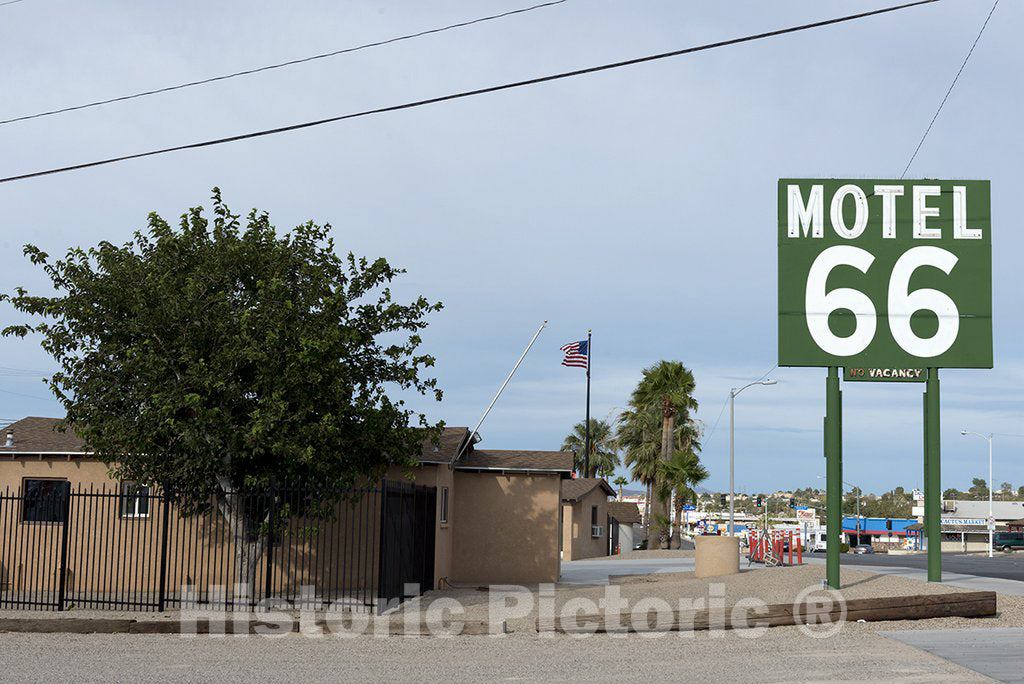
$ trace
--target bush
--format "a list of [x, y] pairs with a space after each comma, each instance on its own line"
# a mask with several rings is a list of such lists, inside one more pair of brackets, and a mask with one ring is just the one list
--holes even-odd
[[843, 542], [841, 543], [840, 544], [840, 553], [848, 553], [850, 549], [850, 545], [844, 542]]

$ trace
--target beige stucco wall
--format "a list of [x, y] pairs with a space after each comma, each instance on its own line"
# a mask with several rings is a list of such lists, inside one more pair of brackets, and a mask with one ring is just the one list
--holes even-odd
[[[608, 494], [599, 486], [574, 503], [563, 504], [562, 557], [566, 560], [573, 560], [607, 556], [608, 542], [607, 515], [608, 511]], [[597, 506], [597, 524], [602, 528], [600, 537], [594, 538], [591, 533], [591, 520], [592, 506]]]
[[558, 551], [558, 510], [560, 499], [560, 479], [558, 475], [502, 474], [454, 471], [455, 505], [451, 508], [454, 537], [451, 580], [457, 583], [478, 584], [527, 584], [557, 581], [560, 570]]
[[[447, 465], [426, 464], [415, 469], [413, 483], [437, 487], [437, 510], [435, 516], [435, 588], [441, 578], [477, 583], [528, 583], [557, 581], [559, 575], [558, 534], [560, 479], [557, 475], [506, 475], [452, 471]], [[375, 553], [361, 564], [358, 572], [337, 576], [342, 554], [354, 554], [356, 546], [372, 546], [370, 539], [348, 535], [348, 528], [366, 521], [379, 521], [379, 500], [364, 501], [349, 514], [340, 503], [339, 516], [327, 532], [338, 541], [329, 545], [330, 552], [314, 559], [299, 530], [312, 522], [294, 521], [295, 532], [273, 549], [278, 588], [285, 576], [325, 587], [362, 587], [376, 582], [377, 560]], [[233, 582], [233, 569], [208, 562], [209, 557], [231, 558], [235, 552], [219, 515], [171, 526], [181, 534], [169, 544], [168, 587], [175, 587], [183, 583], [195, 584], [201, 593], [210, 585]], [[113, 534], [108, 545], [103, 534], [86, 535], [97, 564], [111, 576], [116, 567], [131, 563], [138, 568], [138, 579], [128, 583], [135, 588], [148, 588], [154, 581], [156, 530], [161, 515], [155, 503], [150, 518], [134, 520], [119, 518], [114, 501], [107, 510], [96, 510], [89, 516], [96, 519], [77, 521], [80, 528], [100, 530], [148, 528], [138, 537], [149, 541], [134, 548], [138, 559], [126, 558], [122, 537]], [[69, 480], [72, 489], [118, 491], [118, 484], [107, 477], [107, 466], [90, 458], [0, 458], [0, 494], [9, 486], [12, 496], [21, 488], [23, 478], [56, 478]], [[42, 544], [57, 545], [56, 525], [41, 523], [20, 523], [15, 512], [7, 523], [18, 528], [34, 525], [33, 536]], [[0, 584], [36, 574], [26, 557], [17, 568], [0, 568]], [[449, 487], [448, 523], [440, 523], [442, 487]], [[393, 468], [386, 474], [387, 479], [408, 481], [400, 468]], [[15, 534], [13, 530], [0, 530], [0, 539]], [[88, 592], [81, 576], [75, 588]], [[50, 569], [41, 569], [38, 575], [51, 576]], [[295, 567], [305, 568], [296, 576]], [[602, 522], [607, 511], [600, 512]]]
[[13, 495], [20, 487], [24, 478], [55, 478], [68, 480], [72, 489], [82, 488], [88, 490], [90, 486], [98, 488], [105, 484], [109, 489], [114, 483], [107, 477], [107, 467], [102, 463], [91, 458], [43, 457], [18, 457], [0, 456], [0, 492], [6, 491], [8, 487]]

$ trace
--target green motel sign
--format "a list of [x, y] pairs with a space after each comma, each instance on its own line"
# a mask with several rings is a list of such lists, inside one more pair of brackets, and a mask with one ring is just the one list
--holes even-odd
[[990, 186], [989, 181], [824, 179], [780, 179], [778, 186], [778, 256], [779, 366], [799, 366], [906, 369], [937, 368], [991, 368], [993, 364], [991, 308], [991, 239]]

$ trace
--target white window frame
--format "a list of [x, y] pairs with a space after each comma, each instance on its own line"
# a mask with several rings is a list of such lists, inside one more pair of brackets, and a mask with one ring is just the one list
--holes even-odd
[[449, 488], [445, 486], [441, 486], [441, 495], [439, 505], [439, 523], [446, 526], [449, 522], [449, 507], [450, 501]]
[[[143, 485], [136, 482], [126, 481], [121, 483], [120, 491], [119, 510], [119, 517], [123, 519], [147, 519], [151, 516], [152, 488], [148, 485]], [[146, 512], [139, 512], [139, 505], [144, 496], [146, 500], [147, 508]], [[126, 487], [136, 487], [135, 493], [130, 494], [126, 493]], [[126, 511], [128, 499], [132, 499], [131, 512]]]

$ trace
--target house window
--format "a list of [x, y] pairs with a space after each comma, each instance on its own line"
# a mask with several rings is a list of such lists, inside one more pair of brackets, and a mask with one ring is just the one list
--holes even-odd
[[133, 482], [123, 482], [121, 486], [121, 518], [147, 518], [150, 514], [150, 487]]
[[23, 486], [24, 497], [22, 511], [22, 522], [64, 522], [70, 489], [70, 483], [66, 480], [50, 479], [23, 479]]
[[449, 506], [449, 487], [441, 487], [440, 512], [440, 524], [448, 524]]
[[594, 527], [598, 525], [598, 507], [596, 506], [592, 506], [591, 513], [591, 526]]

